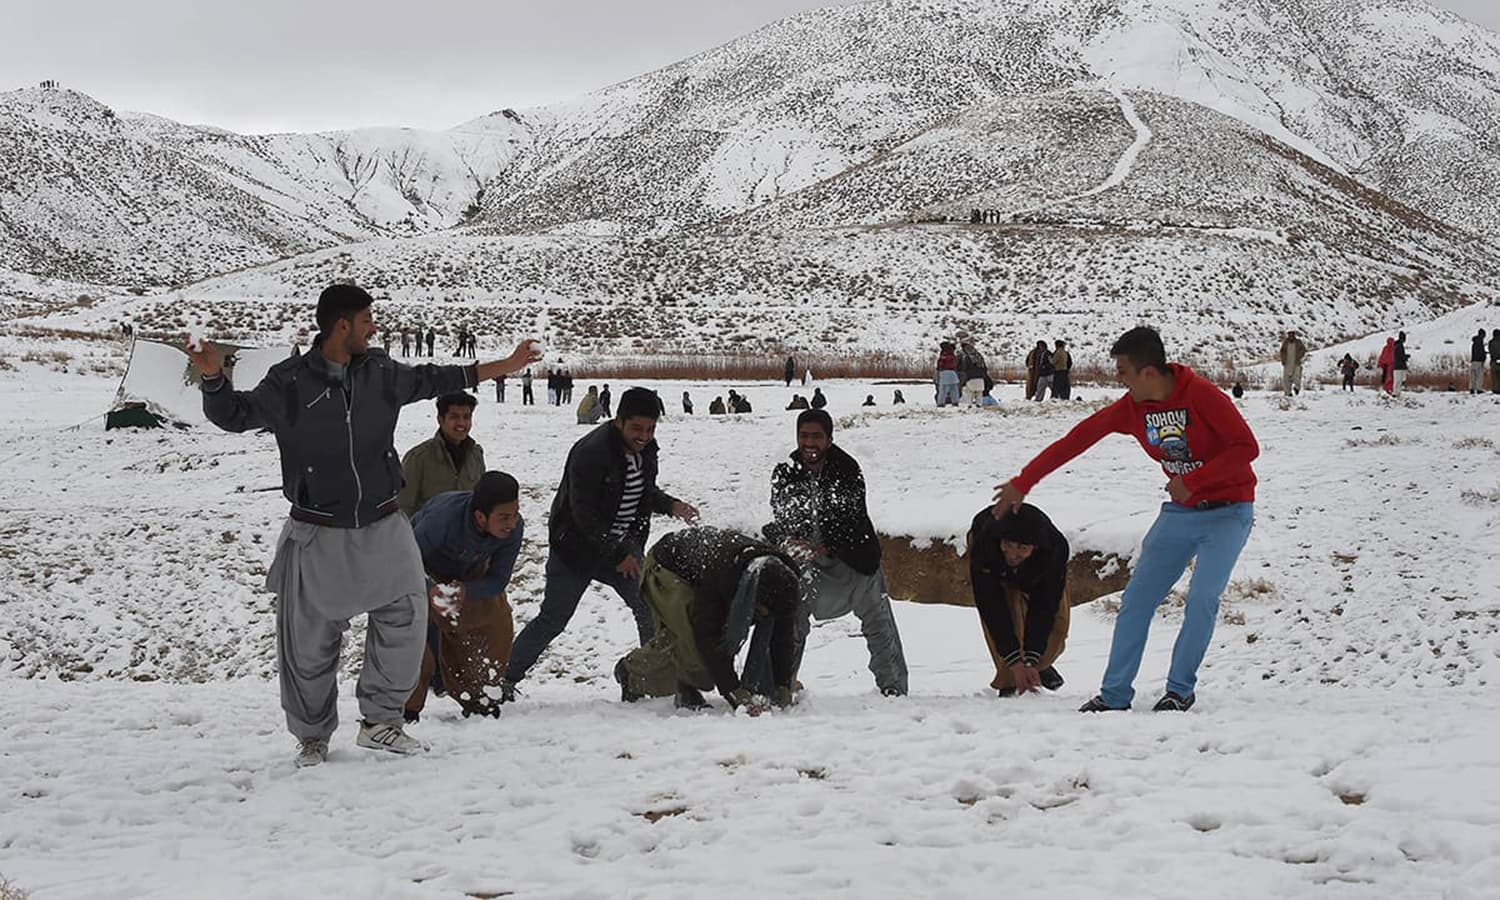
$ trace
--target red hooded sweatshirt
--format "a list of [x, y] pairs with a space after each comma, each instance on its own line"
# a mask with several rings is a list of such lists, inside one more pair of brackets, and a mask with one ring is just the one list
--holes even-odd
[[1184, 506], [1194, 506], [1203, 502], [1253, 502], [1256, 479], [1250, 464], [1258, 456], [1259, 446], [1252, 432], [1229, 397], [1215, 385], [1180, 364], [1168, 364], [1175, 378], [1171, 398], [1162, 402], [1137, 402], [1128, 394], [1084, 420], [1029, 462], [1012, 482], [1019, 490], [1029, 492], [1043, 477], [1062, 466], [1111, 433], [1132, 434], [1150, 457], [1158, 461], [1167, 477], [1181, 475], [1191, 494]]

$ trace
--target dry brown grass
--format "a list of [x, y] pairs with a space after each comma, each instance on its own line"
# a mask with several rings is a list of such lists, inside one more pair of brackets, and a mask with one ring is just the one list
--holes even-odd
[[[575, 368], [575, 375], [582, 372], [594, 378], [683, 380], [780, 380], [783, 375], [785, 358], [769, 357], [763, 354], [747, 354], [742, 356], [663, 356], [602, 359]], [[914, 357], [872, 351], [861, 353], [818, 355], [796, 355], [796, 381], [808, 370], [814, 378], [924, 379], [931, 375], [925, 364]]]
[[21, 337], [62, 339], [97, 342], [115, 341], [121, 339], [121, 335], [116, 331], [88, 331], [76, 329], [50, 327], [22, 324], [15, 327], [15, 333]]
[[4, 877], [0, 875], [0, 900], [28, 900], [29, 894]]
[[41, 364], [53, 368], [60, 368], [65, 371], [68, 365], [73, 359], [72, 355], [64, 351], [58, 350], [28, 350], [21, 357], [21, 361]]

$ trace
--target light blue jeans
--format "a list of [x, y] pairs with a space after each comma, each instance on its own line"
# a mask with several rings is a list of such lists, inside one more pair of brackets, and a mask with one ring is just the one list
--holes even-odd
[[1186, 698], [1195, 692], [1197, 671], [1212, 637], [1222, 593], [1253, 526], [1254, 503], [1242, 502], [1210, 510], [1198, 510], [1171, 503], [1163, 504], [1160, 514], [1144, 539], [1141, 554], [1123, 594], [1099, 697], [1109, 706], [1120, 708], [1130, 705], [1134, 695], [1133, 683], [1137, 675], [1154, 613], [1191, 561], [1197, 560], [1190, 582], [1183, 621], [1174, 646], [1166, 689]]
[[957, 373], [951, 370], [943, 370], [938, 373], [936, 406], [952, 405], [958, 406], [960, 398], [960, 385]]

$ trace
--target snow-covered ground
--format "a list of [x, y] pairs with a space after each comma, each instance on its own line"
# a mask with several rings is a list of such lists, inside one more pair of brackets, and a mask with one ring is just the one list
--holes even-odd
[[[1306, 392], [1294, 405], [1255, 391], [1241, 405], [1262, 444], [1257, 527], [1237, 569], [1191, 714], [1152, 714], [1179, 613], [1160, 613], [1131, 713], [1088, 717], [1073, 710], [1095, 690], [1110, 639], [1109, 597], [1076, 610], [1058, 695], [999, 701], [984, 688], [992, 674], [973, 610], [898, 603], [913, 695], [896, 701], [876, 696], [856, 624], [843, 619], [815, 628], [804, 667], [805, 700], [796, 710], [759, 717], [674, 714], [667, 701], [622, 706], [608, 672], [634, 634], [619, 600], [594, 592], [500, 721], [463, 720], [440, 699], [416, 729], [435, 749], [426, 759], [388, 759], [353, 747], [354, 698], [347, 682], [330, 764], [295, 772], [275, 695], [269, 597], [257, 590], [283, 511], [272, 439], [213, 431], [102, 432], [124, 357], [118, 344], [44, 344], [0, 336], [0, 479], [7, 505], [0, 538], [0, 876], [42, 898], [255, 896], [492, 897], [964, 897], [1034, 893], [1073, 898], [1496, 897], [1500, 888], [1500, 773], [1493, 683], [1500, 677], [1500, 397], [1415, 393], [1396, 403], [1371, 393]], [[911, 405], [893, 410], [890, 385], [825, 383], [841, 444], [865, 466], [876, 525], [888, 533], [953, 541], [1001, 479], [1117, 389], [1080, 388], [1081, 403], [1025, 404], [1016, 385], [1001, 386], [999, 412], [933, 410], [922, 385], [901, 385]], [[708, 523], [753, 527], [766, 519], [769, 468], [792, 448], [792, 424], [780, 384], [662, 384], [670, 412], [689, 389], [701, 414], [661, 422], [662, 485], [699, 505]], [[1080, 548], [1132, 551], [1162, 500], [1161, 477], [1128, 440], [1113, 437], [1045, 482], [1032, 495]], [[485, 388], [473, 430], [491, 464], [520, 478], [530, 537], [512, 591], [519, 621], [531, 618], [540, 591], [546, 511], [568, 444], [583, 433], [566, 408], [520, 407], [515, 383], [503, 408]], [[403, 450], [435, 428], [430, 404], [409, 407], [397, 435]], [[754, 414], [708, 418], [708, 401], [732, 387], [749, 394]]]

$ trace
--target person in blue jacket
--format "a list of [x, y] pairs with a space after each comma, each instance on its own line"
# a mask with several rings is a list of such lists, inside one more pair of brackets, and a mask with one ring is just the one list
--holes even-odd
[[519, 486], [514, 476], [493, 470], [483, 474], [472, 491], [447, 491], [432, 498], [419, 509], [411, 523], [426, 573], [429, 605], [428, 639], [418, 680], [404, 707], [406, 722], [418, 722], [430, 689], [455, 699], [464, 715], [499, 716], [499, 686], [509, 661], [514, 635], [512, 612], [506, 593], [524, 537], [524, 523], [519, 510]]

